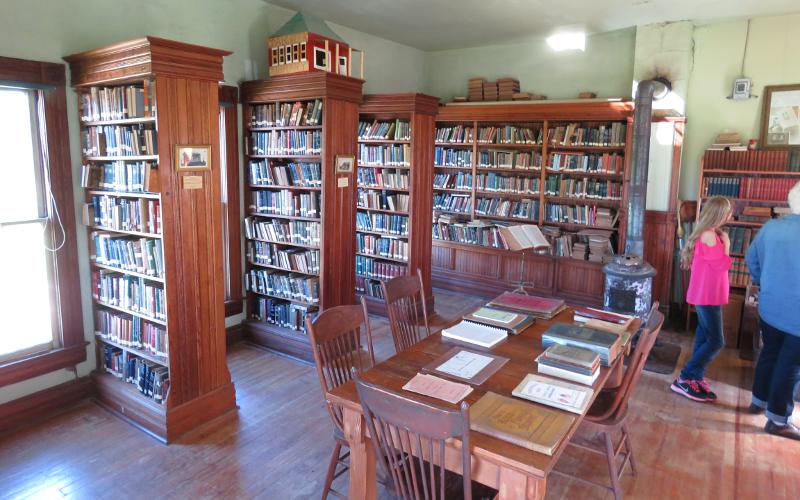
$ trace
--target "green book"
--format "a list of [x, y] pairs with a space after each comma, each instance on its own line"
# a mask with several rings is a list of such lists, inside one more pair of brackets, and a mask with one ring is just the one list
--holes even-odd
[[471, 314], [472, 316], [478, 319], [485, 319], [505, 324], [510, 324], [516, 320], [519, 315], [513, 312], [485, 307], [483, 307]]

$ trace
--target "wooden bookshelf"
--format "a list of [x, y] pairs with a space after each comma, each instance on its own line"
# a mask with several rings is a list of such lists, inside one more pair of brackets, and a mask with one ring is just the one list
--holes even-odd
[[[378, 238], [372, 244], [377, 246], [357, 249], [357, 261], [390, 266], [404, 274], [414, 274], [418, 268], [422, 271], [426, 302], [429, 311], [433, 311], [434, 304], [430, 278], [431, 233], [430, 227], [433, 169], [433, 140], [434, 119], [438, 106], [438, 98], [422, 94], [406, 93], [366, 95], [359, 109], [361, 123], [374, 124], [396, 124], [391, 137], [377, 139], [367, 133], [359, 137], [358, 169], [359, 217], [372, 217], [373, 213], [407, 218], [407, 232], [386, 237], [362, 224], [357, 226], [357, 247], [363, 239]], [[356, 293], [365, 296], [370, 312], [386, 315], [385, 304], [380, 294], [380, 280], [385, 276], [357, 274], [362, 268], [356, 264]], [[403, 161], [390, 164], [364, 161], [379, 148], [393, 148], [405, 148]], [[364, 250], [375, 250], [380, 244], [407, 246], [403, 258], [376, 252], [370, 253]], [[380, 198], [384, 197], [407, 198], [407, 209], [388, 210]], [[379, 208], [367, 208], [362, 198], [371, 196], [379, 198]], [[408, 126], [408, 135], [397, 135], [397, 123]], [[369, 178], [375, 183], [366, 183]]]
[[[485, 223], [532, 224], [572, 233], [585, 229], [606, 229], [611, 231], [615, 252], [623, 251], [625, 237], [633, 106], [632, 102], [590, 100], [581, 102], [550, 103], [545, 101], [532, 103], [450, 104], [440, 108], [436, 118], [436, 141], [435, 174], [465, 174], [462, 185], [434, 185], [434, 195], [466, 195], [466, 205], [460, 214], [447, 204], [433, 210], [435, 221], [439, 214], [459, 215], [468, 222], [481, 221]], [[521, 254], [489, 245], [445, 240], [433, 238], [432, 281], [434, 286], [488, 296], [515, 286], [520, 278]], [[575, 303], [601, 306], [604, 286], [603, 263], [567, 257], [526, 253], [523, 274], [524, 281], [533, 282], [532, 293], [562, 297]], [[616, 143], [612, 145], [578, 144], [561, 144], [548, 140], [548, 136], [556, 127], [567, 126], [572, 123], [585, 127], [613, 126], [625, 128], [615, 130]], [[618, 184], [615, 198], [605, 197], [570, 196], [558, 190], [547, 193], [547, 179], [555, 175], [560, 189], [561, 180], [576, 179]], [[554, 167], [552, 154], [599, 155], [618, 155], [617, 169], [603, 170], [580, 171]], [[565, 205], [580, 210], [611, 209], [619, 216], [612, 228], [580, 222], [583, 218], [562, 218], [548, 217], [549, 204]], [[484, 128], [509, 126], [530, 130], [530, 135], [503, 136], [498, 143], [480, 134]], [[442, 127], [471, 127], [472, 137], [453, 141], [437, 133]], [[499, 213], [491, 207], [492, 203], [520, 204], [520, 210]], [[453, 149], [461, 160], [446, 162], [438, 148]], [[508, 153], [504, 159], [497, 154]], [[510, 188], [501, 183], [513, 183]], [[527, 162], [523, 154], [531, 156]]]
[[[245, 173], [248, 177], [245, 189], [245, 204], [248, 208], [245, 243], [247, 255], [246, 273], [248, 318], [245, 322], [245, 334], [248, 339], [263, 346], [308, 362], [314, 362], [311, 347], [304, 330], [304, 316], [328, 307], [354, 303], [355, 275], [354, 269], [356, 209], [356, 171], [336, 172], [336, 156], [357, 156], [358, 106], [361, 102], [363, 81], [326, 72], [273, 76], [270, 80], [250, 81], [242, 84]], [[316, 204], [316, 211], [299, 214], [293, 210], [265, 211], [259, 201], [272, 196], [283, 196]], [[256, 222], [266, 224], [279, 224], [299, 230], [313, 228], [317, 238], [268, 238], [253, 229]], [[315, 147], [264, 150], [260, 145], [262, 138], [282, 136], [317, 137]], [[315, 120], [313, 110], [309, 120], [303, 115], [292, 121], [267, 119], [264, 110], [288, 105], [291, 110], [296, 103], [305, 110], [319, 102], [320, 111]], [[269, 277], [275, 283], [290, 277], [303, 284], [304, 296], [288, 296], [267, 288], [259, 288], [252, 276]], [[302, 258], [315, 260], [319, 267], [301, 272], [289, 272], [284, 262], [266, 258], [274, 252], [276, 256], [305, 251]], [[291, 165], [303, 173], [296, 181], [250, 173], [258, 164], [258, 172], [275, 172]]]
[[[72, 83], [78, 94], [82, 139], [96, 133], [99, 127], [111, 127], [103, 132], [152, 134], [153, 144], [139, 136], [140, 151], [111, 145], [108, 139], [93, 150], [82, 142], [87, 207], [85, 214], [89, 232], [98, 368], [93, 375], [98, 403], [165, 443], [170, 442], [189, 431], [235, 409], [235, 394], [225, 357], [220, 195], [218, 168], [218, 82], [223, 79], [222, 60], [228, 52], [148, 36], [65, 57], [70, 66]], [[123, 265], [120, 259], [99, 259], [94, 235], [142, 243], [141, 259], [153, 258], [145, 267], [159, 261], [160, 273]], [[98, 278], [121, 279], [158, 294], [157, 315], [152, 312], [155, 294], [138, 303], [99, 293]], [[179, 145], [210, 145], [209, 169], [182, 173], [175, 168], [175, 148]], [[152, 397], [119, 375], [126, 363], [135, 363], [143, 370], [154, 372]], [[118, 325], [127, 322], [129, 329], [137, 325], [143, 332], [159, 330], [158, 341], [141, 343]], [[95, 220], [94, 200], [135, 225], [122, 225], [112, 216], [103, 222]], [[118, 103], [121, 95], [125, 100], [124, 113], [91, 107], [91, 103]], [[199, 189], [183, 188], [187, 175], [199, 180]], [[133, 212], [155, 224], [139, 227]], [[125, 175], [132, 175], [135, 182], [124, 184]], [[103, 316], [118, 328], [104, 326]], [[139, 205], [158, 209], [134, 211]], [[104, 169], [106, 164], [116, 165], [117, 171]], [[97, 176], [103, 176], [104, 184], [96, 185]], [[160, 383], [162, 396], [159, 402], [156, 395]]]

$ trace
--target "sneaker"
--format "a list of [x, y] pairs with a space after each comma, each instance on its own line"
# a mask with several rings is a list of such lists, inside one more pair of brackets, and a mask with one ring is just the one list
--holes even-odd
[[697, 381], [699, 387], [706, 393], [708, 401], [717, 401], [717, 395], [711, 390], [710, 386], [707, 381], [704, 379]]
[[708, 398], [708, 394], [699, 386], [698, 381], [692, 380], [683, 380], [678, 378], [671, 384], [670, 389], [675, 392], [680, 394], [694, 401], [703, 402], [712, 401]]
[[786, 425], [780, 425], [776, 424], [770, 420], [768, 420], [764, 429], [767, 433], [778, 436], [800, 441], [800, 428], [791, 423], [787, 423]]
[[755, 415], [764, 413], [765, 412], [765, 408], [763, 408], [752, 403], [750, 403], [750, 404], [746, 410], [747, 413]]

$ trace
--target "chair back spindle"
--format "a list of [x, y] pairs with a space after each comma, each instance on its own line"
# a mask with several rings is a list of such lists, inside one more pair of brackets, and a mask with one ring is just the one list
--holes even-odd
[[424, 289], [421, 271], [418, 268], [416, 276], [400, 276], [386, 282], [380, 282], [386, 304], [390, 327], [395, 347], [398, 353], [405, 350], [430, 334], [429, 320], [424, 297]]

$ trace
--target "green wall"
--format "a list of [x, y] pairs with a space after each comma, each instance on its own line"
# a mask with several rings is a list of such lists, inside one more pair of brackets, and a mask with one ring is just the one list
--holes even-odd
[[[2, 0], [0, 19], [0, 56], [56, 62], [62, 62], [62, 56], [98, 47], [118, 41], [150, 35], [233, 51], [232, 55], [225, 58], [224, 67], [226, 81], [235, 84], [243, 80], [266, 77], [266, 38], [293, 15], [293, 11], [268, 4], [261, 0]], [[367, 50], [364, 89], [365, 93], [411, 91], [423, 90], [425, 52], [331, 23], [332, 28], [352, 46]], [[79, 211], [84, 196], [79, 188], [80, 160], [76, 103], [74, 93], [68, 94], [70, 138], [76, 199], [74, 214], [79, 224], [78, 244], [86, 339], [93, 342], [88, 253]], [[60, 370], [23, 382], [0, 388], [0, 404], [75, 378], [75, 374], [66, 370]], [[87, 347], [88, 361], [78, 366], [77, 376], [87, 375], [94, 367], [94, 347]], [[228, 319], [227, 324], [239, 322], [243, 316]]]
[[682, 199], [696, 199], [698, 193], [699, 161], [705, 148], [713, 142], [716, 134], [722, 131], [738, 131], [745, 143], [751, 138], [758, 138], [761, 116], [763, 87], [767, 85], [800, 83], [800, 51], [798, 47], [798, 25], [800, 21], [800, 14], [754, 18], [751, 22], [747, 52], [743, 74], [753, 79], [752, 92], [760, 98], [741, 101], [725, 99], [731, 93], [733, 81], [740, 73], [746, 30], [746, 20], [740, 20], [696, 26], [694, 32], [694, 59], [687, 97], [687, 130], [683, 158], [680, 195]]
[[491, 80], [502, 77], [517, 77], [520, 81], [521, 90], [543, 94], [552, 99], [575, 98], [580, 91], [594, 91], [599, 97], [614, 97], [631, 96], [636, 29], [630, 28], [587, 37], [585, 52], [577, 51], [555, 52], [548, 46], [543, 38], [537, 38], [518, 43], [428, 52], [426, 63], [426, 75], [428, 79], [428, 92], [444, 99], [467, 95], [467, 80], [472, 77], [485, 77]]

